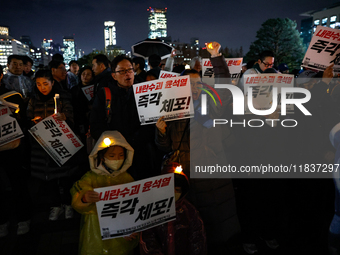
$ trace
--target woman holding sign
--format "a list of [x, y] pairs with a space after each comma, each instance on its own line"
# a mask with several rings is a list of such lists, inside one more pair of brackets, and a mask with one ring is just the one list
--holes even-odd
[[[68, 191], [71, 187], [73, 181], [70, 177], [76, 172], [77, 168], [74, 164], [70, 163], [71, 159], [62, 166], [58, 166], [56, 162], [51, 158], [40, 144], [30, 135], [31, 147], [31, 174], [38, 183], [36, 186], [49, 195], [51, 211], [50, 210], [49, 220], [57, 220], [60, 215], [65, 211], [65, 219], [73, 218], [73, 211], [70, 205], [71, 199]], [[57, 86], [53, 86], [54, 82], [51, 71], [46, 69], [41, 69], [35, 74], [36, 84], [34, 88], [34, 95], [30, 100], [28, 105], [27, 114], [29, 125], [31, 127], [48, 117], [56, 113], [56, 119], [60, 121], [65, 121], [71, 127], [73, 127], [73, 109], [71, 103], [69, 94], [61, 89]], [[60, 136], [60, 128], [55, 128], [46, 126], [46, 132], [51, 132], [53, 142], [52, 147], [57, 143], [62, 145], [63, 141], [58, 139]], [[59, 95], [59, 103], [55, 105], [55, 95]]]

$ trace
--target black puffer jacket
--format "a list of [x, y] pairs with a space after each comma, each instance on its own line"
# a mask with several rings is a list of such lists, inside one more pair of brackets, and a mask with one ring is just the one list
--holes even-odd
[[[54, 109], [55, 105], [54, 100], [54, 95], [59, 93], [60, 99], [60, 112], [65, 114], [67, 124], [73, 129], [73, 109], [70, 100], [71, 99], [70, 94], [62, 90], [60, 90], [56, 87], [53, 88], [49, 95], [42, 101], [42, 94], [38, 92], [35, 87], [35, 96], [32, 97], [29, 102], [27, 112], [27, 116], [28, 120], [31, 124], [32, 127], [34, 124], [31, 120], [38, 116], [43, 119], [54, 114]], [[61, 177], [71, 176], [75, 172], [75, 167], [71, 167], [70, 160], [60, 167], [53, 160], [45, 151], [35, 140], [31, 135], [31, 170], [32, 176], [36, 177], [43, 180], [50, 180]]]

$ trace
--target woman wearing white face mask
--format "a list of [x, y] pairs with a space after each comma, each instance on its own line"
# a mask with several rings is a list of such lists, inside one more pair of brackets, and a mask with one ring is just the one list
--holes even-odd
[[128, 144], [123, 136], [117, 131], [105, 131], [98, 140], [89, 157], [91, 171], [89, 171], [78, 181], [74, 184], [71, 190], [72, 198], [72, 207], [78, 212], [82, 214], [82, 222], [79, 245], [79, 254], [117, 254], [124, 255], [130, 254], [137, 245], [139, 241], [138, 234], [134, 233], [128, 237], [102, 240], [101, 236], [96, 207], [95, 203], [99, 201], [99, 194], [92, 189], [127, 183], [134, 181], [130, 174], [125, 171], [131, 166], [134, 152], [133, 148]]

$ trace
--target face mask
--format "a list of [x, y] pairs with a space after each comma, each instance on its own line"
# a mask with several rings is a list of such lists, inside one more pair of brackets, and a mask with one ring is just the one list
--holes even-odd
[[110, 160], [106, 158], [105, 157], [105, 162], [104, 160], [105, 165], [111, 169], [116, 171], [116, 170], [120, 169], [120, 168], [122, 165], [124, 161], [124, 159], [120, 160]]

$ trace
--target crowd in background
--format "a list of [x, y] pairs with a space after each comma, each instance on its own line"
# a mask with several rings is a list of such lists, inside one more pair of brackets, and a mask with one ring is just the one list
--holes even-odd
[[[257, 242], [260, 238], [272, 251], [281, 247], [282, 229], [288, 226], [293, 229], [298, 224], [308, 232], [312, 225], [303, 221], [307, 214], [318, 222], [318, 211], [312, 208], [326, 206], [331, 212], [334, 206], [326, 202], [334, 200], [334, 188], [330, 179], [233, 179], [229, 178], [209, 179], [190, 179], [190, 159], [198, 162], [212, 154], [235, 166], [268, 164], [272, 165], [330, 164], [339, 159], [337, 144], [328, 140], [331, 129], [335, 136], [337, 129], [333, 129], [340, 121], [340, 83], [334, 76], [331, 66], [323, 72], [305, 70], [292, 74], [297, 78], [295, 86], [307, 89], [311, 92], [311, 100], [304, 105], [313, 115], [306, 116], [296, 109], [293, 117], [299, 124], [293, 128], [265, 125], [260, 128], [236, 126], [231, 128], [227, 126], [219, 127], [220, 139], [210, 141], [215, 152], [208, 152], [201, 147], [203, 137], [212, 138], [212, 119], [222, 115], [232, 118], [232, 99], [227, 91], [219, 93], [225, 103], [222, 107], [210, 106], [208, 116], [200, 114], [201, 79], [202, 75], [201, 58], [192, 59], [189, 70], [182, 64], [174, 63], [174, 53], [164, 64], [158, 55], [149, 56], [148, 72], [143, 58], [136, 57], [132, 59], [120, 54], [111, 63], [105, 55], [95, 55], [90, 66], [79, 66], [77, 61], [71, 61], [67, 71], [62, 55], [55, 54], [48, 66], [32, 71], [33, 62], [28, 56], [14, 55], [8, 57], [7, 71], [5, 75], [0, 66], [0, 96], [14, 90], [22, 95], [12, 97], [13, 102], [19, 104], [20, 113], [13, 113], [25, 135], [14, 148], [0, 150], [1, 161], [0, 169], [9, 181], [15, 202], [15, 216], [18, 223], [17, 235], [29, 234], [32, 214], [35, 205], [30, 194], [48, 194], [49, 220], [72, 219], [77, 211], [86, 215], [96, 215], [93, 206], [98, 199], [97, 194], [89, 192], [94, 188], [130, 182], [174, 171], [170, 162], [162, 169], [163, 157], [173, 151], [179, 150], [177, 157], [183, 168], [182, 179], [178, 181], [180, 190], [176, 206], [177, 218], [173, 225], [169, 223], [111, 243], [99, 240], [89, 229], [82, 233], [79, 251], [82, 255], [105, 251], [109, 254], [197, 254], [234, 254], [235, 244], [239, 242], [244, 252], [251, 254], [258, 252]], [[165, 122], [161, 117], [156, 124], [141, 125], [132, 88], [134, 84], [157, 79], [162, 69], [190, 76], [193, 103], [195, 110], [194, 118]], [[56, 118], [67, 123], [85, 146], [63, 165], [59, 166], [27, 131], [45, 118], [54, 114], [56, 93], [61, 98]], [[238, 86], [243, 87], [243, 75], [266, 73], [289, 73], [288, 66], [284, 63], [274, 67], [274, 53], [265, 50], [256, 60], [243, 64]], [[107, 151], [100, 153], [100, 145], [104, 133], [120, 141], [112, 148], [123, 147], [125, 152], [133, 148], [134, 155], [130, 165], [110, 166], [109, 156], [105, 156]], [[224, 58], [219, 51], [220, 45], [214, 41], [214, 49], [208, 49], [215, 74], [215, 83], [231, 77]], [[331, 254], [339, 254], [340, 240], [340, 216], [338, 208], [339, 188], [337, 188], [336, 211], [329, 233], [329, 247]], [[0, 210], [0, 239], [8, 234], [9, 219], [8, 210]], [[255, 117], [265, 119], [288, 119], [293, 116], [282, 116], [276, 110], [272, 115]], [[93, 98], [89, 100], [82, 89], [93, 85]], [[317, 225], [313, 230], [319, 237], [325, 232]], [[295, 219], [284, 218], [294, 210]], [[34, 190], [28, 191], [28, 182], [33, 183]], [[97, 176], [111, 177], [110, 181], [104, 181]], [[128, 155], [124, 153], [119, 160], [125, 162]], [[111, 101], [109, 107], [106, 103], [109, 92]], [[88, 216], [83, 216], [86, 221], [95, 220]], [[119, 135], [105, 132], [118, 131]]]

